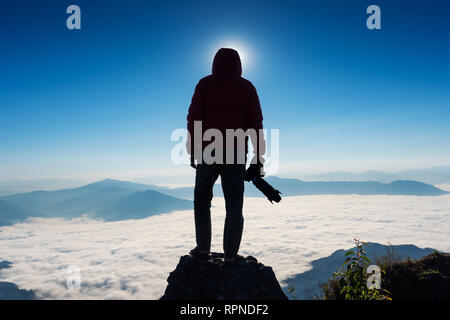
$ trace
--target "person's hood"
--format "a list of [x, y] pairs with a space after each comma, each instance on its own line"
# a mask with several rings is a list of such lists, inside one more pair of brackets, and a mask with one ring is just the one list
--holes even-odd
[[214, 75], [235, 76], [242, 76], [242, 67], [240, 57], [237, 51], [233, 49], [229, 48], [220, 48], [216, 54], [213, 61], [212, 72]]

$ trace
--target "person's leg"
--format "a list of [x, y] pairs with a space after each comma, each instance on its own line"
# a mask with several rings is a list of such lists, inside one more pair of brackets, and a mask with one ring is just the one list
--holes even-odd
[[245, 164], [226, 164], [221, 166], [221, 171], [220, 173], [226, 208], [226, 216], [225, 221], [223, 245], [225, 260], [231, 260], [235, 258], [239, 249], [242, 236], [243, 226], [244, 221], [242, 213], [243, 203], [244, 186]]
[[194, 208], [195, 226], [197, 247], [201, 253], [209, 253], [211, 244], [211, 220], [210, 215], [211, 201], [213, 197], [213, 186], [219, 175], [217, 165], [200, 164], [196, 170], [195, 186], [194, 193]]

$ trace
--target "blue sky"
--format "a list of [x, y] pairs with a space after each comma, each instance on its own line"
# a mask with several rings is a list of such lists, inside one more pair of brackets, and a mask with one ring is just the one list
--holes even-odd
[[[71, 1], [8, 1], [1, 4], [0, 21], [0, 179], [59, 178], [97, 179], [106, 177], [129, 178], [193, 173], [190, 168], [172, 165], [169, 154], [174, 144], [170, 139], [172, 130], [185, 127], [187, 110], [195, 85], [200, 78], [210, 73], [211, 61], [214, 51], [222, 46], [234, 46], [244, 54], [243, 76], [254, 82], [260, 96], [266, 129], [280, 129], [280, 173], [313, 173], [337, 170], [361, 171], [371, 169], [390, 171], [450, 164], [450, 4], [446, 1], [225, 1], [181, 1]], [[71, 31], [66, 28], [66, 7], [74, 3], [81, 7], [81, 30]], [[376, 3], [381, 9], [381, 30], [367, 30], [365, 8]]]

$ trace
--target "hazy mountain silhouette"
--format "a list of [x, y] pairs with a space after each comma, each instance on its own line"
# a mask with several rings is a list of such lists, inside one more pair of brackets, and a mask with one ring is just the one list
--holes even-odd
[[393, 173], [373, 170], [366, 171], [362, 173], [355, 173], [343, 171], [331, 172], [312, 175], [302, 175], [300, 179], [307, 181], [368, 181], [391, 182], [397, 180], [413, 180], [420, 181], [425, 183], [434, 184], [450, 183], [450, 166], [440, 166], [424, 169], [419, 169], [405, 170]]
[[[314, 195], [334, 194], [335, 195], [353, 194], [366, 195], [405, 195], [428, 196], [434, 196], [448, 194], [449, 192], [442, 190], [431, 185], [415, 181], [395, 181], [389, 184], [372, 181], [356, 182], [339, 181], [325, 182], [309, 182], [296, 179], [279, 178], [275, 176], [265, 178], [273, 187], [281, 191], [283, 196]], [[193, 195], [193, 187], [185, 187], [181, 188], [160, 188], [159, 191], [177, 197], [187, 199], [192, 199]], [[264, 197], [261, 192], [254, 187], [251, 183], [245, 183], [245, 195], [251, 197]], [[214, 185], [214, 196], [224, 196], [220, 184]]]
[[[345, 260], [345, 254], [347, 250], [342, 249], [333, 252], [330, 256], [315, 260], [311, 262], [312, 269], [303, 273], [294, 276], [282, 282], [288, 285], [283, 287], [283, 290], [288, 297], [292, 298], [292, 297], [287, 290], [290, 285], [295, 289], [295, 295], [300, 299], [312, 299], [315, 297], [320, 297], [322, 293], [321, 291], [320, 284], [327, 281], [337, 269], [341, 267]], [[421, 258], [435, 251], [434, 249], [428, 248], [419, 248], [414, 245], [394, 245], [388, 246], [375, 243], [368, 243], [367, 255], [371, 260], [372, 264], [376, 264], [376, 258], [379, 258], [388, 254], [388, 249], [395, 258], [402, 259], [408, 258], [415, 259]]]
[[194, 206], [191, 201], [181, 199], [149, 189], [154, 187], [160, 190], [160, 187], [116, 180], [107, 179], [76, 188], [53, 191], [39, 191], [0, 197], [0, 219], [4, 225], [22, 221], [31, 216], [44, 216], [34, 212], [45, 212], [45, 216], [54, 217], [73, 218], [86, 214], [92, 217], [110, 220], [138, 219], [161, 213], [165, 213], [175, 210], [190, 209]]
[[89, 195], [110, 188], [118, 188], [123, 189], [124, 193], [128, 192], [131, 193], [135, 191], [143, 191], [151, 188], [151, 186], [123, 181], [108, 179], [106, 179], [101, 181], [82, 186], [82, 187], [52, 191], [35, 191], [27, 193], [23, 193], [0, 197], [0, 200], [4, 200], [21, 206], [25, 208], [32, 208], [41, 212], [51, 213], [58, 210], [57, 205], [76, 197], [82, 197], [84, 196], [89, 197]]
[[32, 179], [28, 180], [8, 180], [0, 181], [0, 196], [8, 195], [12, 194], [30, 192], [37, 190], [57, 190], [78, 187], [86, 184], [87, 183], [78, 180], [66, 179]]
[[[107, 179], [76, 188], [53, 191], [37, 191], [0, 197], [0, 225], [7, 225], [25, 220], [29, 216], [41, 216], [71, 218], [85, 215], [110, 220], [138, 219], [161, 213], [165, 213], [175, 210], [192, 209], [192, 202], [185, 199], [193, 199], [193, 187], [172, 188], [115, 180]], [[395, 181], [388, 184], [376, 182], [307, 182], [296, 179], [287, 179], [273, 176], [266, 178], [268, 182], [283, 193], [284, 196], [332, 194], [342, 195], [347, 194], [374, 195], [378, 194], [397, 195], [436, 196], [450, 193], [430, 185], [415, 181]], [[264, 197], [252, 184], [246, 182], [245, 196]], [[214, 188], [214, 195], [223, 196], [220, 184], [216, 184]]]
[[293, 195], [339, 194], [349, 194], [372, 195], [382, 194], [389, 195], [406, 195], [429, 196], [448, 194], [449, 192], [442, 190], [431, 185], [420, 182], [407, 180], [400, 180], [389, 183], [383, 183], [372, 181], [354, 182], [346, 181], [316, 182], [307, 182], [296, 179], [286, 179], [273, 176], [268, 178], [267, 181], [272, 184], [286, 196]]
[[[294, 176], [302, 181], [375, 181], [387, 183], [397, 180], [411, 180], [418, 181], [430, 184], [437, 184], [450, 183], [450, 166], [439, 166], [423, 169], [417, 169], [405, 170], [392, 173], [375, 170], [371, 170], [360, 173], [356, 173], [344, 171], [327, 172], [318, 174], [303, 174]], [[0, 181], [0, 196], [10, 195], [20, 193], [27, 193], [38, 190], [46, 190], [46, 191], [67, 189], [85, 185], [82, 181], [66, 179], [37, 179], [33, 180], [14, 180]], [[162, 181], [169, 182], [174, 185], [188, 184], [193, 183], [193, 176], [173, 176], [161, 177], [149, 177], [136, 179], [147, 186], [157, 184]], [[153, 191], [163, 187], [154, 186]]]
[[101, 189], [93, 189], [86, 193], [65, 200], [59, 203], [52, 208], [52, 213], [60, 216], [62, 215], [66, 217], [73, 217], [88, 213], [97, 213], [113, 206], [122, 198], [129, 195], [130, 193], [135, 192], [134, 189], [115, 187], [105, 187]]
[[100, 211], [96, 216], [109, 220], [141, 219], [152, 215], [171, 212], [171, 211], [180, 210], [192, 209], [193, 205], [192, 201], [181, 199], [166, 195], [157, 191], [149, 190], [139, 192], [135, 192], [122, 198], [112, 206]]
[[10, 225], [18, 222], [23, 221], [29, 217], [44, 217], [45, 215], [40, 213], [34, 212], [31, 210], [26, 209], [14, 204], [10, 203], [6, 201], [0, 200], [0, 226]]

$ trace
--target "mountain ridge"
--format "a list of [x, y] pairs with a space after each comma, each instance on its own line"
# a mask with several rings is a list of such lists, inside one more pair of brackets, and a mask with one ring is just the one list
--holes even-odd
[[[106, 179], [75, 188], [50, 191], [37, 191], [0, 197], [0, 218], [0, 225], [8, 225], [26, 220], [26, 218], [36, 216], [71, 218], [79, 217], [85, 215], [110, 221], [145, 218], [152, 215], [169, 212], [175, 210], [184, 210], [194, 207], [191, 201], [181, 199], [150, 189], [152, 186], [111, 179]], [[128, 197], [134, 194], [134, 199], [130, 202]], [[10, 209], [16, 207], [22, 211]]]
[[422, 169], [409, 169], [391, 173], [379, 170], [369, 170], [359, 173], [344, 171], [334, 171], [311, 175], [305, 174], [300, 175], [300, 179], [307, 181], [319, 181], [317, 180], [326, 181], [367, 181], [392, 182], [396, 180], [414, 180], [435, 185], [435, 184], [450, 183], [450, 166], [438, 166]]
[[[105, 179], [76, 188], [47, 191], [40, 190], [31, 192], [0, 197], [0, 225], [7, 225], [26, 220], [27, 217], [53, 217], [72, 218], [86, 215], [111, 221], [130, 219], [141, 219], [155, 214], [166, 213], [176, 210], [185, 210], [193, 208], [192, 200], [195, 188], [189, 187], [171, 188], [111, 179]], [[320, 195], [326, 194], [345, 195], [351, 194], [368, 195], [400, 195], [435, 196], [449, 194], [450, 192], [442, 190], [431, 185], [416, 181], [404, 180], [395, 181], [387, 184], [375, 181], [356, 182], [342, 181], [323, 182], [319, 181], [313, 182], [304, 181], [293, 178], [289, 179], [271, 176], [265, 179], [276, 188], [282, 192], [283, 196]], [[262, 193], [250, 183], [246, 183], [245, 192], [246, 197], [263, 197]], [[215, 184], [214, 189], [214, 195], [223, 196], [220, 184]]]

